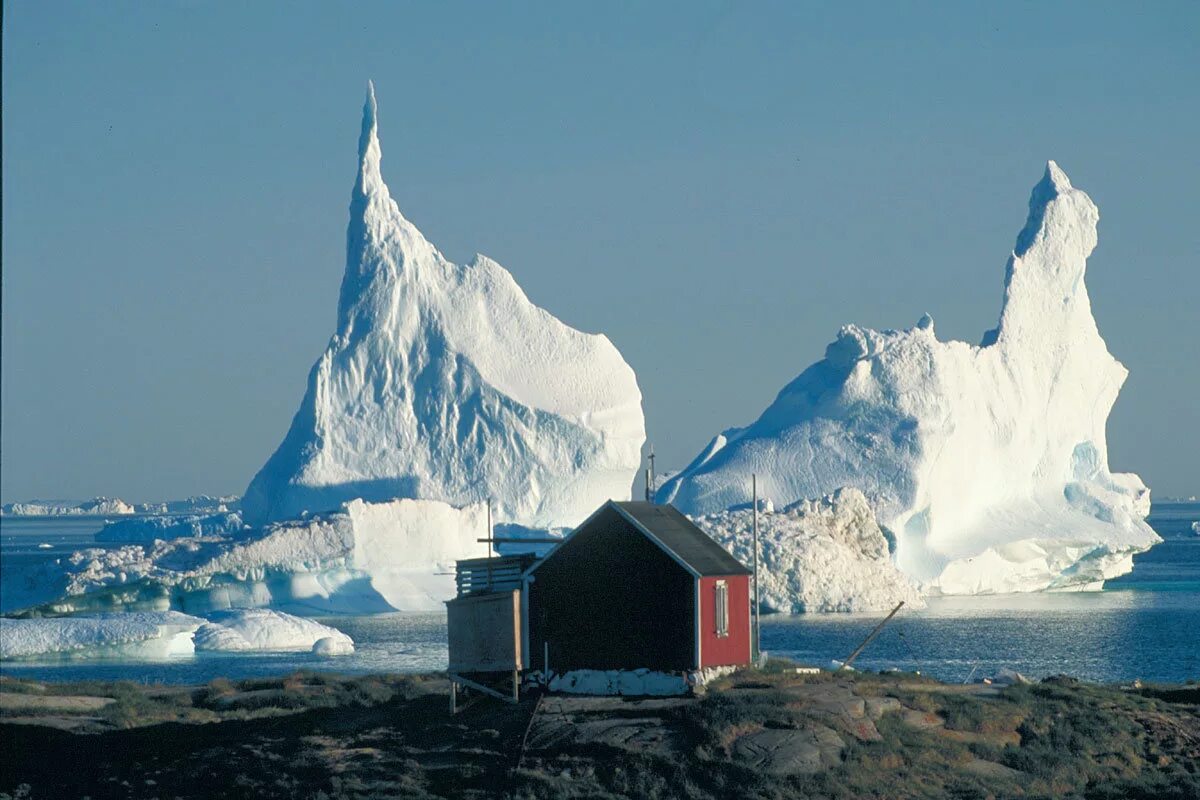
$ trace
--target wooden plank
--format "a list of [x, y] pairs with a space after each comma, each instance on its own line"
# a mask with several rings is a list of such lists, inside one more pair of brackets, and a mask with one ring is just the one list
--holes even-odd
[[518, 702], [512, 696], [457, 674], [450, 673], [448, 677], [454, 682], [464, 685], [507, 702], [514, 703]]

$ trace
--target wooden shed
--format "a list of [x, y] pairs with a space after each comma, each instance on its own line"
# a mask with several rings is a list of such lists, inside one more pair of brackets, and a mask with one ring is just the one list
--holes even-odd
[[560, 674], [575, 670], [634, 670], [642, 668], [664, 672], [687, 672], [715, 667], [747, 665], [751, 662], [750, 571], [674, 507], [649, 503], [610, 501], [600, 508], [547, 555], [524, 572], [521, 655], [524, 669]]
[[524, 554], [515, 556], [461, 560], [456, 563], [457, 597], [447, 602], [448, 650], [448, 670], [452, 686], [452, 709], [455, 700], [457, 683], [461, 683], [497, 696], [506, 697], [496, 684], [507, 684], [507, 699], [516, 700], [523, 657], [522, 649], [521, 592], [525, 570], [537, 560], [535, 556]]

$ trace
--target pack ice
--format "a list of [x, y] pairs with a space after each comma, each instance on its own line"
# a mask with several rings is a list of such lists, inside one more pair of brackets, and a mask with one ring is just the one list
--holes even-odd
[[606, 336], [578, 332], [530, 302], [507, 270], [483, 255], [462, 266], [449, 262], [401, 213], [381, 175], [374, 89], [368, 92], [359, 144], [359, 168], [350, 206], [346, 267], [340, 294], [335, 335], [310, 372], [307, 390], [283, 442], [250, 483], [241, 505], [247, 523], [254, 525], [333, 510], [358, 497], [373, 503], [399, 498], [437, 499], [459, 507], [493, 498], [497, 520], [543, 528], [577, 523], [610, 498], [628, 499], [645, 435], [640, 393], [633, 372]]
[[881, 522], [896, 535], [896, 564], [931, 593], [962, 594], [1099, 588], [1104, 580], [1130, 571], [1133, 555], [1161, 541], [1144, 520], [1150, 509], [1149, 491], [1136, 475], [1111, 473], [1107, 458], [1105, 423], [1128, 371], [1108, 353], [1093, 317], [1084, 281], [1086, 260], [1096, 245], [1097, 207], [1052, 161], [1031, 195], [1028, 218], [1007, 265], [999, 326], [985, 334], [980, 345], [938, 340], [928, 314], [909, 330], [880, 332], [851, 325], [844, 326], [822, 360], [802, 372], [751, 425], [719, 434], [688, 467], [665, 484], [656, 497], [691, 514], [711, 514], [750, 501], [750, 473], [757, 473], [763, 495], [784, 504], [851, 486], [864, 491]]

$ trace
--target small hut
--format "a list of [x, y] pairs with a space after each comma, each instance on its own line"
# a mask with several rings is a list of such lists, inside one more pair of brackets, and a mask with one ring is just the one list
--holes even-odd
[[451, 680], [497, 695], [496, 682], [511, 683], [514, 700], [521, 672], [537, 672], [546, 683], [556, 676], [590, 673], [672, 675], [680, 688], [688, 685], [684, 676], [751, 663], [750, 571], [674, 507], [649, 503], [609, 501], [539, 560], [526, 556], [459, 561], [459, 596], [447, 603]]
[[559, 675], [574, 670], [648, 670], [660, 672], [689, 672], [751, 663], [750, 571], [673, 506], [648, 503], [609, 501], [525, 573], [524, 651], [526, 668]]

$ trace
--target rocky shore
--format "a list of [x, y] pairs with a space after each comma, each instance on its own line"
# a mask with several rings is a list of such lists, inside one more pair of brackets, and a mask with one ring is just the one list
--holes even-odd
[[183, 798], [558, 797], [817, 798], [892, 797], [1187, 798], [1200, 796], [1200, 687], [1102, 687], [1065, 678], [1008, 686], [942, 684], [916, 675], [855, 673], [800, 675], [787, 663], [772, 662], [766, 670], [742, 672], [714, 684], [703, 697], [656, 699], [531, 696], [514, 706], [477, 695], [450, 717], [445, 676], [379, 675], [353, 677], [311, 674], [184, 687], [112, 683], [55, 684], [0, 678], [0, 798], [81, 797]]

